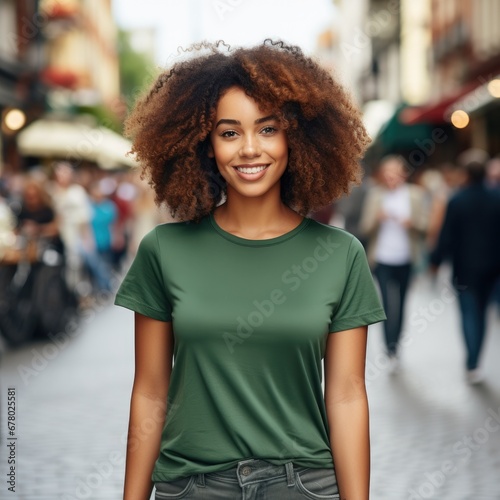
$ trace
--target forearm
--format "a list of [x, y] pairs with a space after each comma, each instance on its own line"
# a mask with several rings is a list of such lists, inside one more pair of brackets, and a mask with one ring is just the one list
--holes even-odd
[[370, 238], [375, 234], [378, 229], [380, 224], [380, 220], [378, 216], [378, 212], [373, 209], [375, 207], [369, 207], [364, 210], [361, 218], [359, 226], [360, 231], [365, 237]]
[[51, 223], [42, 224], [40, 227], [40, 236], [45, 237], [54, 237], [59, 235], [59, 231], [58, 226], [56, 222], [49, 222]]
[[124, 492], [124, 500], [149, 500], [153, 486], [151, 478], [155, 462], [159, 453], [162, 431], [165, 417], [166, 405], [163, 398], [145, 395], [135, 389], [132, 392], [128, 437]]
[[365, 393], [358, 398], [342, 402], [330, 403], [329, 412], [330, 439], [341, 500], [368, 500], [369, 496], [370, 464], [369, 419], [368, 402]]

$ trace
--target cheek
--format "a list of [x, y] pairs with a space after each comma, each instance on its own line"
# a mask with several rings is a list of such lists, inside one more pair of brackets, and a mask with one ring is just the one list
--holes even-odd
[[288, 145], [285, 143], [276, 147], [274, 153], [275, 159], [286, 164], [288, 163], [289, 156], [289, 152]]
[[280, 139], [280, 140], [275, 143], [274, 148], [274, 152], [275, 158], [280, 160], [283, 161], [288, 162], [289, 154], [289, 147], [288, 142], [286, 136], [281, 138]]
[[212, 148], [213, 156], [216, 160], [216, 162], [222, 166], [224, 164], [231, 159], [234, 153], [231, 147], [231, 143], [223, 143], [216, 140], [212, 143]]

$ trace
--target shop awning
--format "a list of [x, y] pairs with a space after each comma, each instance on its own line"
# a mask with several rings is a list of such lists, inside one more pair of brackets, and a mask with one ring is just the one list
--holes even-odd
[[101, 126], [91, 126], [83, 122], [75, 121], [56, 120], [47, 118], [35, 121], [19, 133], [17, 137], [17, 144], [21, 155], [44, 158], [63, 159], [70, 161], [75, 160], [83, 160], [96, 163], [103, 169], [116, 169], [124, 167], [137, 167], [136, 161], [126, 153], [131, 149], [131, 143], [120, 135], [111, 130]]
[[390, 152], [401, 151], [410, 148], [414, 148], [416, 140], [427, 138], [429, 136], [431, 127], [426, 123], [418, 123], [410, 124], [406, 123], [402, 120], [402, 116], [408, 108], [403, 102], [395, 110], [391, 117], [381, 128], [374, 142], [380, 144], [386, 152]]
[[402, 112], [400, 118], [402, 123], [409, 125], [420, 124], [418, 123], [437, 124], [449, 121], [450, 109], [455, 103], [465, 96], [471, 93], [481, 85], [482, 81], [478, 80], [462, 86], [463, 87], [452, 94], [436, 102], [426, 105], [418, 107], [408, 107]]

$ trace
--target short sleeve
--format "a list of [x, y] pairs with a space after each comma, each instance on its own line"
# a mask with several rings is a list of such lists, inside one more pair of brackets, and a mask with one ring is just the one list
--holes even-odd
[[163, 282], [163, 275], [156, 228], [143, 238], [139, 246], [136, 256], [115, 297], [115, 305], [121, 306], [160, 321], [172, 321], [172, 308], [167, 296], [166, 289]]
[[340, 302], [332, 314], [329, 329], [329, 333], [351, 329], [375, 323], [386, 319], [385, 313], [381, 305], [380, 301], [367, 260], [364, 249], [359, 241], [353, 237], [350, 246], [347, 257], [346, 266], [346, 279], [344, 288]]

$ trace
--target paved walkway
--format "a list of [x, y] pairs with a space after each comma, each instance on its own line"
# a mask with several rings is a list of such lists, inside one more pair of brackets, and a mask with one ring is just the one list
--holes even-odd
[[433, 285], [426, 277], [414, 283], [409, 297], [406, 318], [406, 334], [402, 351], [402, 371], [396, 375], [389, 374], [382, 350], [382, 334], [380, 326], [374, 326], [370, 336], [367, 373], [371, 415], [372, 455], [372, 500], [415, 500], [425, 499], [448, 500], [500, 500], [500, 321], [495, 311], [491, 310], [488, 335], [483, 356], [485, 383], [471, 387], [465, 380], [463, 366], [464, 355], [456, 300], [452, 290], [443, 280]]
[[[390, 376], [382, 350], [380, 326], [373, 326], [370, 331], [367, 377], [371, 409], [372, 457], [372, 500], [409, 500], [422, 499], [451, 500], [500, 500], [500, 327], [500, 320], [492, 313], [484, 359], [486, 382], [480, 386], [471, 387], [465, 382], [462, 367], [463, 349], [460, 337], [456, 304], [452, 291], [445, 285], [432, 285], [425, 279], [415, 283], [409, 296], [406, 339], [402, 354], [403, 368], [399, 374]], [[1, 368], [1, 447], [6, 448], [7, 387], [15, 387], [17, 400], [16, 493], [8, 493], [6, 456], [2, 451], [0, 497], [27, 500], [120, 500], [122, 487], [129, 399], [133, 373], [133, 349], [132, 314], [120, 308], [106, 307], [89, 311], [80, 332], [3, 353]]]

